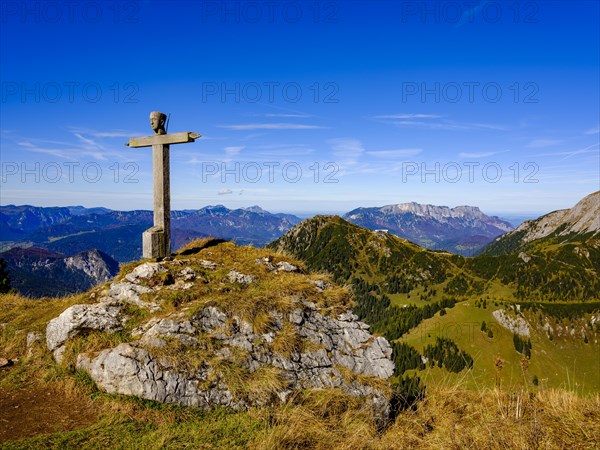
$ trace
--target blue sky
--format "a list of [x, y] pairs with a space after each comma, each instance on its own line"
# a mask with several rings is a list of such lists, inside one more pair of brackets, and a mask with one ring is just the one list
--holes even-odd
[[150, 209], [152, 196], [150, 149], [129, 149], [123, 145], [129, 137], [149, 135], [148, 112], [157, 109], [171, 114], [169, 131], [196, 131], [205, 136], [194, 143], [171, 147], [172, 209], [191, 209], [218, 203], [234, 208], [257, 204], [273, 212], [344, 212], [359, 207], [414, 201], [447, 206], [476, 205], [486, 213], [535, 215], [570, 206], [600, 187], [599, 110], [600, 1], [442, 2], [383, 1], [299, 2], [144, 1], [96, 2], [3, 1], [1, 15], [1, 204], [105, 206], [116, 209]]

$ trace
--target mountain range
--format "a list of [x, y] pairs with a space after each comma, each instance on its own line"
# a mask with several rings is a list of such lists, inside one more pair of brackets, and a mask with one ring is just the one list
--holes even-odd
[[[115, 211], [105, 208], [85, 208], [81, 206], [61, 207], [45, 207], [7, 205], [0, 207], [0, 249], [32, 246], [70, 255], [97, 247], [121, 263], [141, 258], [141, 233], [151, 226], [153, 218], [152, 212], [143, 210], [125, 211]], [[370, 229], [383, 229], [430, 249], [442, 249], [469, 256], [473, 255], [499, 235], [514, 228], [511, 224], [498, 218], [485, 215], [477, 207], [461, 206], [454, 208], [413, 203], [406, 203], [375, 208], [358, 208], [344, 215], [345, 220]], [[302, 219], [290, 214], [272, 214], [257, 206], [230, 210], [221, 204], [194, 210], [173, 211], [171, 217], [173, 251], [191, 240], [211, 236], [234, 241], [239, 244], [261, 247], [278, 238]]]
[[[334, 283], [345, 286], [353, 292], [354, 311], [373, 331], [386, 337], [392, 343], [392, 357], [398, 376], [419, 374], [426, 370], [428, 382], [443, 383], [447, 380], [464, 380], [464, 369], [471, 371], [467, 383], [492, 386], [499, 377], [509, 384], [520, 377], [531, 377], [551, 387], [562, 387], [566, 380], [563, 367], [575, 368], [567, 376], [588, 390], [599, 389], [597, 374], [597, 349], [600, 334], [600, 235], [598, 221], [600, 214], [600, 193], [595, 192], [567, 210], [557, 211], [527, 222], [498, 238], [475, 257], [466, 257], [442, 250], [430, 250], [382, 229], [371, 230], [349, 222], [338, 216], [316, 216], [296, 224], [267, 246], [269, 251], [296, 259], [301, 272], [328, 273]], [[118, 263], [102, 252], [95, 250], [69, 257], [47, 249], [15, 247], [3, 253], [15, 287], [30, 296], [60, 296], [70, 292], [79, 292], [111, 278], [118, 270]], [[68, 229], [92, 219], [109, 224], [119, 220], [143, 226], [144, 212], [121, 213], [101, 210], [88, 214], [80, 210], [61, 223], [42, 214], [31, 213], [41, 228], [30, 227], [29, 239], [45, 238], [51, 243], [62, 241], [47, 232]], [[184, 224], [195, 215], [202, 218], [207, 228], [224, 223], [233, 228], [245, 218], [260, 219], [272, 224], [292, 218], [268, 213], [258, 208], [231, 211], [221, 205], [196, 211], [181, 211], [173, 214]], [[470, 222], [478, 213], [472, 208], [446, 208], [410, 204], [390, 206], [388, 214], [405, 213], [428, 215], [439, 223], [467, 216]], [[277, 270], [269, 258], [252, 261], [251, 268], [264, 263], [266, 270]], [[495, 364], [500, 357], [505, 365], [504, 374], [500, 377]], [[523, 372], [523, 358], [527, 358], [530, 375]]]
[[[326, 253], [314, 256], [324, 264], [317, 268], [346, 274], [360, 272], [361, 257], [350, 252], [356, 240], [371, 243], [361, 251], [367, 259], [378, 258], [380, 265], [365, 274], [366, 279], [392, 285], [401, 291], [438, 278], [442, 281], [463, 270], [466, 281], [480, 287], [482, 277], [508, 285], [516, 298], [566, 295], [570, 298], [580, 298], [596, 291], [597, 282], [586, 280], [597, 273], [599, 193], [594, 193], [581, 201], [573, 209], [553, 212], [536, 220], [525, 222], [515, 230], [508, 222], [483, 214], [477, 207], [463, 206], [453, 208], [413, 203], [390, 205], [379, 208], [357, 208], [340, 218], [320, 216], [301, 223], [298, 217], [287, 214], [272, 214], [257, 206], [232, 210], [221, 205], [172, 212], [172, 248], [180, 248], [194, 239], [210, 236], [261, 247], [290, 231], [292, 237], [281, 237], [278, 245], [300, 257], [307, 256], [296, 252], [298, 245], [307, 239]], [[0, 208], [0, 241], [16, 288], [23, 294], [37, 296], [77, 292], [104, 278], [84, 272], [75, 275], [77, 264], [67, 271], [63, 266], [69, 257], [85, 259], [93, 248], [96, 252], [90, 261], [98, 261], [100, 271], [141, 257], [141, 235], [152, 223], [152, 211], [113, 211], [105, 208], [63, 207], [46, 208], [8, 205]], [[429, 252], [417, 245], [469, 255], [483, 250], [483, 257], [464, 260], [442, 252]], [[572, 275], [567, 264], [587, 269], [576, 276], [577, 283], [564, 280]], [[383, 257], [375, 251], [383, 242], [393, 258]], [[498, 257], [491, 263], [486, 259], [492, 256]], [[374, 234], [363, 227], [379, 230]], [[325, 227], [328, 231], [316, 239]], [[116, 269], [107, 269], [105, 273], [114, 273]], [[486, 245], [502, 232], [507, 232]], [[552, 241], [552, 246], [539, 244]], [[360, 225], [349, 228], [350, 222]], [[534, 280], [547, 282], [534, 284]]]
[[[484, 249], [483, 255], [467, 258], [446, 252], [428, 250], [384, 231], [372, 231], [350, 223], [337, 216], [319, 216], [302, 222], [269, 246], [306, 261], [309, 268], [332, 273], [337, 282], [347, 283], [357, 278], [376, 286], [385, 294], [409, 294], [416, 289], [420, 296], [433, 290], [455, 296], [488, 295], [501, 291], [503, 296], [512, 300], [583, 301], [600, 297], [600, 234], [597, 229], [600, 213], [599, 191], [584, 199], [571, 209], [553, 213], [522, 225], [522, 229], [504, 235]], [[522, 230], [547, 230], [536, 239]]]
[[412, 241], [424, 247], [432, 249], [442, 249], [466, 256], [472, 256], [496, 237], [502, 234], [514, 230], [512, 224], [497, 217], [491, 217], [484, 214], [478, 207], [468, 206], [459, 206], [452, 208], [444, 206], [424, 205], [412, 202], [373, 208], [359, 208], [349, 212], [342, 217], [346, 220], [360, 226], [371, 229], [385, 229], [398, 236]]
[[[45, 208], [26, 205], [21, 206], [10, 205], [0, 207], [0, 242], [5, 249], [16, 246], [27, 247], [31, 246], [70, 255], [94, 248], [99, 249], [121, 263], [141, 259], [141, 233], [152, 225], [153, 213], [145, 210], [123, 211], [114, 211], [104, 208], [95, 208], [87, 209], [80, 206], [59, 208]], [[295, 216], [287, 214], [272, 214], [256, 206], [244, 209], [231, 210], [221, 205], [204, 207], [198, 210], [172, 211], [171, 215], [172, 245], [174, 250], [197, 238], [211, 236], [234, 241], [241, 245], [263, 246], [280, 236], [302, 220]]]

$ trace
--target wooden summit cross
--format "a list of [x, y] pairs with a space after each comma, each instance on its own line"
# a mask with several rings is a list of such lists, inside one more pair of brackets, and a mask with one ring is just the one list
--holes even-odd
[[192, 132], [183, 132], [167, 134], [165, 129], [166, 115], [161, 112], [155, 111], [150, 113], [150, 123], [156, 135], [130, 139], [126, 145], [131, 148], [152, 147], [153, 173], [153, 196], [154, 226], [143, 233], [143, 258], [161, 258], [170, 255], [170, 162], [169, 157], [171, 144], [179, 144], [193, 142], [202, 135]]

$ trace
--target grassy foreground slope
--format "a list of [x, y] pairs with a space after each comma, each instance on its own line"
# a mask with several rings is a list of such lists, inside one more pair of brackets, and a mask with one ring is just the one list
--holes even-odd
[[[473, 392], [458, 386], [429, 386], [425, 399], [417, 404], [415, 410], [404, 411], [384, 430], [378, 429], [364, 402], [335, 390], [300, 391], [284, 405], [272, 407], [256, 407], [240, 413], [218, 408], [204, 413], [196, 409], [162, 404], [101, 392], [84, 372], [76, 370], [68, 357], [62, 364], [55, 363], [42, 340], [27, 347], [27, 335], [31, 332], [44, 333], [47, 322], [71, 305], [88, 301], [91, 293], [61, 299], [30, 300], [11, 294], [0, 295], [0, 355], [12, 358], [16, 362], [0, 371], [0, 448], [15, 449], [46, 448], [64, 449], [215, 448], [295, 449], [300, 448], [332, 449], [463, 448], [592, 448], [600, 438], [600, 399], [599, 395], [581, 396], [571, 392], [543, 387], [534, 391], [527, 386], [514, 389], [505, 385]], [[214, 260], [221, 259], [229, 264], [269, 254], [265, 251], [227, 245], [203, 249]], [[258, 296], [276, 301], [279, 294], [291, 295], [302, 286], [283, 282]], [[252, 307], [260, 298], [238, 298], [235, 290], [212, 293], [229, 299], [234, 307]], [[86, 339], [98, 346], [112, 346], [113, 342], [97, 340], [91, 335]], [[195, 301], [174, 296], [168, 307], [177, 309], [180, 301]], [[251, 264], [240, 268], [248, 271], [261, 269]], [[335, 288], [335, 292], [346, 298], [341, 289]], [[339, 301], [331, 297], [332, 306]]]
[[[359, 400], [329, 390], [304, 392], [285, 405], [273, 408], [254, 408], [244, 412], [234, 412], [222, 409], [204, 412], [193, 409], [162, 404], [100, 392], [85, 374], [54, 363], [41, 342], [26, 350], [25, 340], [27, 331], [43, 330], [47, 321], [68, 306], [81, 301], [79, 297], [57, 300], [34, 301], [7, 294], [0, 297], [1, 348], [19, 361], [14, 366], [0, 370], [0, 449], [48, 448], [53, 449], [109, 449], [212, 448], [295, 449], [299, 448], [332, 449], [546, 448], [551, 449], [570, 448], [593, 449], [600, 438], [600, 396], [582, 396], [559, 389], [482, 389], [475, 393], [455, 386], [429, 387], [425, 400], [418, 403], [415, 410], [401, 413], [386, 430], [379, 430]], [[25, 402], [33, 397], [34, 403]]]

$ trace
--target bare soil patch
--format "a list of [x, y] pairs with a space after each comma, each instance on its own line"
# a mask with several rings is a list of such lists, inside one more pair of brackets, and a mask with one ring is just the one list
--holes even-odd
[[88, 426], [97, 421], [99, 413], [98, 405], [94, 405], [90, 400], [82, 397], [76, 398], [67, 395], [62, 391], [50, 386], [49, 387], [33, 385], [13, 390], [0, 389], [0, 443], [38, 435], [61, 431], [67, 431]]

